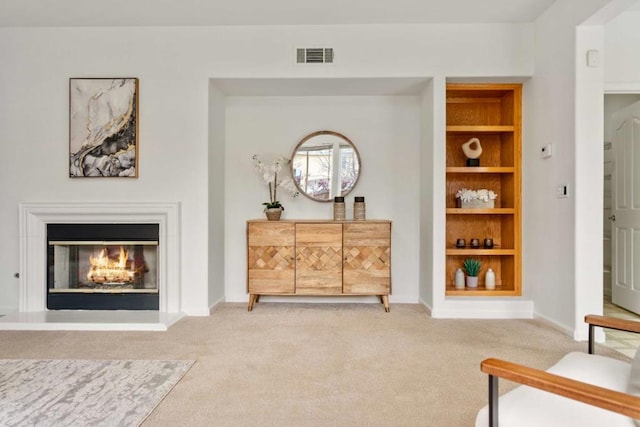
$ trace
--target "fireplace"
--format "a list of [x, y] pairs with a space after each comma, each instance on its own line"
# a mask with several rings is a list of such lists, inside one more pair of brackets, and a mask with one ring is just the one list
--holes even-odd
[[[75, 320], [71, 323], [66, 322], [64, 328], [93, 330], [99, 327], [107, 327], [102, 324], [112, 318], [117, 320], [108, 324], [118, 330], [117, 324], [124, 323], [123, 329], [142, 327], [140, 323], [128, 321], [127, 314], [156, 316], [158, 327], [165, 328], [182, 316], [181, 303], [181, 284], [180, 265], [181, 261], [180, 240], [180, 202], [125, 202], [85, 203], [21, 203], [19, 219], [20, 261], [19, 288], [19, 309], [16, 315], [21, 323], [26, 319], [38, 319], [72, 313]], [[48, 286], [47, 255], [49, 251], [47, 240], [47, 229], [50, 224], [67, 224], [122, 225], [135, 226], [150, 224], [158, 226], [157, 267], [157, 278], [159, 310], [74, 310], [49, 310], [47, 306]], [[41, 328], [48, 329], [48, 325], [43, 323]]]
[[47, 308], [51, 310], [64, 309], [109, 310], [159, 310], [158, 266], [159, 224], [72, 224], [68, 223], [58, 224], [52, 223], [47, 225]]

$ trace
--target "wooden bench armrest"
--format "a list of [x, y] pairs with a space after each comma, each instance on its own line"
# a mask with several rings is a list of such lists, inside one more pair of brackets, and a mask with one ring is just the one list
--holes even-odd
[[600, 327], [630, 332], [640, 333], [640, 322], [597, 315], [585, 315], [585, 322], [589, 325], [588, 340], [588, 354], [594, 354], [595, 348], [595, 327]]
[[552, 393], [635, 418], [640, 418], [640, 397], [612, 390], [553, 374], [544, 371], [497, 359], [491, 358], [481, 362], [481, 370], [491, 376], [504, 378], [508, 380]]
[[608, 317], [597, 315], [585, 315], [585, 322], [591, 325], [606, 328], [620, 330], [630, 332], [640, 333], [640, 322], [638, 321], [630, 320]]

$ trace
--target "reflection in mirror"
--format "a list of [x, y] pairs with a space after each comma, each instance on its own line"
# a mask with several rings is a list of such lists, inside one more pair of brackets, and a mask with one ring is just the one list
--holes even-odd
[[303, 138], [293, 151], [291, 162], [292, 176], [296, 185], [301, 193], [313, 200], [320, 201], [330, 201], [336, 196], [346, 196], [357, 183], [360, 173], [360, 161], [359, 154], [353, 143], [346, 137], [339, 133], [331, 131], [318, 131]]

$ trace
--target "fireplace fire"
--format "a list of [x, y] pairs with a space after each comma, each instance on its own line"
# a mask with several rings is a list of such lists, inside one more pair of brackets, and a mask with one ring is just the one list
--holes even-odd
[[138, 310], [158, 310], [159, 303], [158, 282], [158, 263], [159, 229], [157, 224], [47, 224], [48, 264], [47, 309], [76, 309], [113, 310], [117, 309]]
[[138, 262], [129, 259], [129, 252], [121, 245], [116, 256], [111, 255], [109, 248], [105, 247], [101, 250], [98, 256], [89, 255], [90, 267], [86, 276], [87, 280], [97, 284], [115, 284], [119, 285], [132, 284], [136, 282], [140, 282], [140, 276], [144, 274], [144, 257], [138, 257]]

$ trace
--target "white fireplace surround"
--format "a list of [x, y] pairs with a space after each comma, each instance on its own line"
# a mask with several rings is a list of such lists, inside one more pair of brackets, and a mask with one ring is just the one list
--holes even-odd
[[19, 208], [20, 277], [19, 312], [24, 313], [41, 312], [46, 311], [46, 225], [52, 223], [150, 223], [159, 225], [158, 283], [159, 293], [159, 313], [180, 313], [181, 284], [180, 279], [180, 203], [20, 203]]

